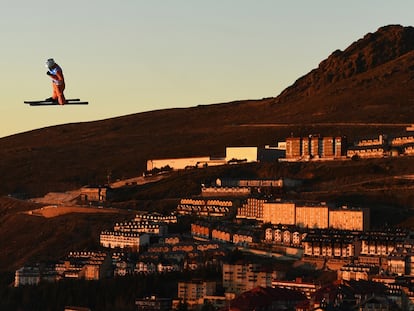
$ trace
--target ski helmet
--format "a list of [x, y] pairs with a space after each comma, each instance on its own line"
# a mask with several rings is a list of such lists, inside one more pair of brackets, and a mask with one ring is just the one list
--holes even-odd
[[55, 64], [55, 62], [53, 58], [49, 58], [46, 62], [46, 66], [49, 68], [53, 67]]

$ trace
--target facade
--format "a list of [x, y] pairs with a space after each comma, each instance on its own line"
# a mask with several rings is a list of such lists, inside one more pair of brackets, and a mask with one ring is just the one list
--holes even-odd
[[321, 204], [322, 205], [296, 206], [296, 218], [295, 222], [296, 226], [304, 228], [314, 228], [327, 229], [329, 226], [329, 209], [327, 205]]
[[149, 235], [145, 233], [123, 232], [106, 230], [101, 232], [100, 237], [100, 243], [103, 247], [112, 248], [128, 248], [133, 250], [138, 251], [141, 246], [149, 245]]
[[290, 138], [286, 138], [286, 158], [289, 159], [299, 159], [302, 155], [303, 154], [302, 149], [303, 148], [305, 149], [304, 155], [309, 157], [309, 144], [307, 143], [303, 143], [303, 147], [302, 146], [301, 139], [300, 137], [288, 137]]
[[216, 282], [210, 281], [199, 281], [193, 280], [195, 281], [183, 282], [178, 282], [178, 298], [181, 300], [186, 302], [191, 307], [197, 304], [199, 300], [206, 296], [211, 296], [215, 294], [216, 288]]
[[327, 258], [346, 259], [351, 259], [359, 254], [360, 249], [359, 244], [355, 236], [351, 233], [344, 231], [317, 230], [313, 232], [309, 232], [303, 240], [302, 243], [304, 251], [303, 253], [305, 257]]
[[295, 247], [301, 247], [303, 239], [306, 237], [307, 233], [302, 229], [295, 227], [288, 227], [279, 225], [279, 226], [270, 227], [265, 229], [265, 242], [282, 245], [287, 245]]
[[239, 294], [254, 288], [258, 286], [267, 287], [272, 287], [273, 272], [265, 270], [262, 265], [258, 264], [250, 263], [238, 263], [234, 264], [224, 263], [223, 266], [223, 286], [225, 289], [226, 293], [230, 293]]
[[233, 206], [233, 202], [229, 200], [207, 199], [181, 199], [177, 207], [177, 213], [184, 215], [195, 215], [203, 217], [222, 217], [227, 216], [230, 212]]
[[338, 209], [331, 209], [329, 212], [329, 226], [332, 228], [344, 230], [353, 230], [364, 231], [369, 230], [370, 222], [370, 214], [369, 209], [365, 208], [349, 208], [345, 206]]
[[252, 190], [248, 187], [209, 187], [203, 186], [201, 190], [201, 196], [204, 197], [212, 197], [216, 198], [221, 197], [246, 197], [250, 195]]
[[395, 230], [381, 231], [372, 231], [366, 232], [360, 236], [361, 244], [361, 255], [369, 256], [374, 257], [385, 257], [391, 254], [394, 249], [401, 248], [404, 246], [404, 243], [407, 238], [407, 232], [402, 230], [396, 229]]
[[14, 286], [17, 287], [24, 285], [36, 285], [40, 283], [41, 277], [40, 271], [39, 267], [33, 267], [25, 266], [27, 267], [22, 267], [15, 272], [15, 277]]
[[236, 217], [239, 218], [255, 219], [260, 221], [263, 220], [263, 206], [266, 201], [265, 199], [248, 198], [246, 202], [241, 206], [243, 207], [238, 208], [237, 215]]
[[346, 137], [322, 137], [319, 135], [310, 135], [306, 137], [292, 137], [286, 138], [286, 160], [302, 160], [323, 159], [327, 160], [330, 159], [341, 158], [346, 155]]
[[363, 280], [367, 281], [372, 279], [373, 276], [378, 274], [379, 270], [379, 268], [377, 265], [373, 265], [353, 263], [349, 263], [341, 267], [338, 271], [338, 280], [344, 280], [348, 281], [353, 280], [360, 281], [358, 280]]
[[267, 202], [269, 201], [263, 203], [263, 222], [278, 225], [276, 224], [294, 225], [295, 223], [296, 206], [295, 203], [278, 201], [274, 202]]
[[163, 223], [172, 224], [177, 223], [177, 216], [175, 215], [162, 215], [154, 213], [155, 214], [137, 214], [134, 219], [133, 221], [137, 222], [158, 223]]
[[227, 162], [235, 161], [252, 162], [257, 162], [258, 160], [258, 148], [256, 147], [226, 147], [226, 156], [225, 158]]
[[56, 264], [55, 267], [56, 272], [60, 278], [69, 278], [91, 280], [99, 280], [106, 277], [112, 262], [112, 257], [102, 252], [70, 252], [64, 259]]
[[145, 222], [141, 221], [139, 222], [133, 221], [130, 221], [126, 222], [122, 222], [116, 223], [114, 227], [114, 231], [129, 233], [127, 232], [134, 233], [146, 233], [154, 235], [163, 236], [167, 234], [168, 232], [168, 227], [166, 224], [162, 223]]

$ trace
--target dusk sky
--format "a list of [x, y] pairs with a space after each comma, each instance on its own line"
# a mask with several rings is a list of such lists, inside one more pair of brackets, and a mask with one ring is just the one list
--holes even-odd
[[[315, 68], [336, 49], [344, 49], [355, 41], [385, 25], [394, 24], [413, 26], [414, 1], [356, 0], [340, 1], [316, 0], [312, 1], [244, 0], [119, 0], [73, 0], [69, 1], [29, 0], [0, 0], [0, 33], [2, 40], [0, 61], [2, 88], [0, 95], [0, 137], [53, 125], [98, 120], [147, 111], [169, 108], [190, 107], [199, 105], [276, 96], [299, 78]], [[53, 58], [63, 69], [66, 80], [66, 97], [89, 101], [89, 106], [63, 106], [33, 107], [23, 104], [24, 100], [42, 99], [51, 96], [51, 84], [45, 65], [46, 58]]]

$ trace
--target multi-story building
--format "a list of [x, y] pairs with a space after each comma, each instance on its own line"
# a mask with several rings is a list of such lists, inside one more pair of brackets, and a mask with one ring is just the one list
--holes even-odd
[[140, 247], [144, 246], [149, 244], [150, 236], [146, 233], [124, 232], [107, 230], [103, 230], [100, 235], [100, 243], [103, 247], [112, 248], [122, 248], [120, 249], [128, 248], [135, 251], [139, 251]]
[[203, 186], [201, 189], [201, 196], [204, 197], [215, 197], [213, 198], [222, 197], [227, 197], [225, 198], [234, 197], [248, 197], [251, 193], [251, 189], [248, 187], [213, 187]]
[[295, 247], [299, 247], [302, 245], [302, 241], [307, 235], [306, 231], [301, 228], [293, 227], [289, 227], [278, 225], [278, 226], [266, 228], [265, 231], [265, 241], [269, 243], [287, 245]]
[[164, 223], [163, 223], [143, 221], [136, 222], [138, 221], [126, 221], [128, 222], [123, 222], [115, 223], [114, 227], [114, 231], [129, 233], [127, 232], [134, 233], [146, 233], [154, 235], [163, 236], [167, 234], [168, 232], [168, 226]]
[[347, 259], [351, 259], [359, 254], [360, 247], [355, 235], [353, 233], [344, 231], [320, 230], [316, 230], [312, 232], [308, 232], [302, 243], [304, 249], [303, 253], [305, 257], [328, 258]]
[[214, 199], [216, 200], [209, 199], [211, 200], [197, 199], [181, 199], [177, 207], [177, 212], [182, 215], [195, 215], [205, 217], [222, 217], [227, 216], [230, 212], [233, 206], [233, 202], [229, 200], [222, 200]]
[[216, 282], [212, 281], [204, 281], [192, 280], [194, 281], [182, 282], [178, 282], [178, 297], [181, 301], [185, 301], [191, 309], [195, 305], [197, 305], [199, 300], [206, 296], [211, 296], [215, 294], [216, 288]]
[[360, 280], [367, 280], [365, 281], [371, 280], [372, 276], [377, 275], [379, 271], [379, 266], [375, 265], [364, 264], [354, 263], [348, 263], [340, 268], [337, 272], [338, 276], [338, 280], [344, 280], [348, 281], [353, 280], [359, 281]]
[[267, 201], [263, 203], [263, 219], [262, 217], [263, 222], [268, 223], [274, 224], [295, 225], [296, 204], [292, 202], [285, 202], [279, 201], [271, 202]]
[[286, 160], [300, 160], [323, 159], [327, 160], [332, 159], [345, 157], [346, 153], [346, 137], [322, 137], [319, 135], [310, 135], [307, 137], [292, 137], [286, 138]]
[[318, 205], [312, 205], [296, 206], [296, 218], [295, 222], [296, 226], [304, 228], [316, 228], [325, 229], [329, 227], [329, 207], [325, 204]]
[[177, 223], [177, 216], [175, 215], [161, 215], [156, 213], [152, 213], [150, 214], [137, 214], [134, 219], [133, 221], [138, 222], [160, 223], [167, 223], [172, 224]]
[[74, 278], [78, 279], [83, 278], [87, 280], [98, 280], [106, 277], [112, 262], [112, 257], [102, 252], [70, 252], [64, 259], [55, 264], [55, 269], [57, 274], [62, 278]]
[[348, 208], [347, 206], [343, 206], [338, 209], [329, 209], [329, 227], [337, 229], [346, 230], [352, 230], [365, 231], [369, 229], [370, 223], [370, 213], [368, 208]]
[[17, 287], [24, 285], [36, 285], [40, 283], [41, 278], [40, 267], [25, 266], [15, 271], [15, 277], [14, 286]]
[[397, 229], [389, 229], [391, 230], [377, 231], [372, 231], [366, 232], [359, 237], [361, 241], [361, 255], [365, 255], [379, 257], [385, 257], [389, 255], [393, 250], [404, 246], [404, 242], [407, 238], [408, 234], [405, 230]]
[[240, 262], [235, 264], [225, 263], [223, 265], [223, 286], [226, 292], [230, 293], [239, 294], [246, 291], [254, 288], [258, 286], [267, 287], [272, 287], [272, 280], [275, 275], [273, 272], [266, 269], [260, 264], [250, 263], [244, 263]]
[[290, 137], [286, 138], [286, 158], [289, 159], [298, 159], [302, 156], [301, 139], [300, 137]]
[[255, 219], [260, 221], [263, 220], [263, 204], [267, 201], [263, 199], [252, 198], [248, 198], [246, 202], [241, 206], [243, 207], [238, 208], [237, 215], [236, 217], [239, 218]]

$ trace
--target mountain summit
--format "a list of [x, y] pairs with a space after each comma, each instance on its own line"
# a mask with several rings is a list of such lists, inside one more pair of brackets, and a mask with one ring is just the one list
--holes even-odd
[[[334, 51], [329, 57], [321, 62], [318, 67], [299, 79], [291, 86], [286, 89], [280, 94], [279, 99], [285, 101], [291, 98], [295, 98], [304, 96], [309, 97], [317, 93], [338, 82], [353, 79], [357, 79], [358, 75], [369, 72], [384, 65], [385, 73], [390, 70], [388, 65], [399, 58], [413, 52], [414, 48], [414, 27], [404, 27], [400, 25], [390, 25], [379, 28], [375, 33], [369, 33], [362, 38], [352, 44], [343, 51], [339, 50]], [[389, 73], [392, 74], [393, 70]]]

